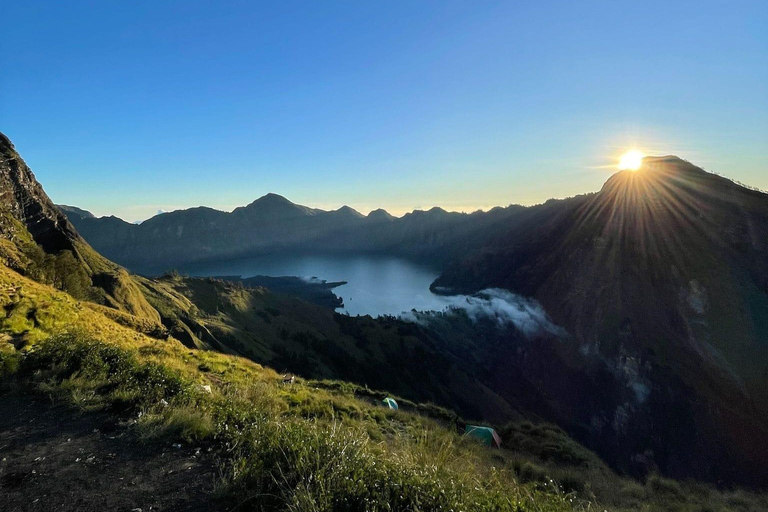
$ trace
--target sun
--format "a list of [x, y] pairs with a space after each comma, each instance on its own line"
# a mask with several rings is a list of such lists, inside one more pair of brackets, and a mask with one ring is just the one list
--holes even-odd
[[636, 150], [630, 150], [623, 154], [620, 158], [618, 166], [618, 170], [630, 170], [634, 171], [639, 169], [642, 165], [643, 159], [646, 155], [642, 151]]

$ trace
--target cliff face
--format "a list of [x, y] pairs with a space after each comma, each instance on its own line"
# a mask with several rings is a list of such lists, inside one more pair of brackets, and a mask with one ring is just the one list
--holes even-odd
[[22, 223], [32, 236], [36, 243], [40, 245], [47, 254], [66, 250], [75, 251], [74, 242], [78, 237], [76, 230], [49, 198], [27, 165], [15, 150], [14, 146], [4, 134], [0, 133], [0, 207]]
[[66, 290], [78, 297], [93, 300], [153, 322], [160, 323], [160, 316], [149, 304], [128, 272], [100, 255], [90, 247], [60, 210], [49, 198], [29, 168], [6, 136], [0, 132], [0, 237], [2, 241], [2, 257], [9, 266], [39, 280]]

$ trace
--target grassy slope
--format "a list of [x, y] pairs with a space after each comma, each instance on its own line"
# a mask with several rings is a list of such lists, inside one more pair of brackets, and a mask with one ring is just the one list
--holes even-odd
[[[146, 436], [163, 436], [221, 447], [225, 462], [220, 494], [225, 502], [236, 495], [245, 509], [268, 510], [531, 510], [574, 510], [601, 506], [614, 509], [659, 510], [757, 510], [768, 505], [765, 499], [741, 492], [717, 493], [705, 487], [652, 478], [644, 485], [616, 476], [594, 455], [577, 445], [555, 427], [518, 423], [501, 429], [509, 450], [489, 450], [460, 437], [444, 426], [451, 413], [403, 401], [405, 411], [393, 412], [377, 406], [381, 394], [343, 382], [298, 380], [293, 386], [283, 386], [277, 373], [241, 357], [187, 348], [173, 338], [161, 342], [129, 327], [133, 318], [126, 314], [118, 323], [105, 314], [107, 308], [80, 301], [0, 266], [0, 301], [6, 314], [0, 325], [8, 343], [0, 343], [0, 371], [85, 408], [105, 407], [117, 413], [139, 418], [135, 426]], [[202, 385], [211, 385], [211, 394]]]
[[307, 377], [348, 380], [377, 389], [385, 389], [421, 401], [431, 401], [460, 411], [470, 417], [502, 421], [515, 415], [509, 404], [459, 367], [444, 349], [414, 326], [393, 320], [375, 320], [368, 318], [352, 318], [334, 313], [331, 309], [283, 295], [271, 293], [262, 288], [249, 289], [239, 285], [211, 279], [169, 277], [161, 279], [141, 281], [149, 300], [165, 318], [181, 319], [187, 331], [197, 335], [194, 339], [185, 337], [188, 346], [205, 346], [229, 353], [234, 353], [267, 364], [280, 371], [291, 371]]
[[[280, 375], [245, 359], [204, 351], [190, 350], [174, 340], [158, 341], [116, 323], [104, 315], [102, 308], [81, 302], [2, 268], [0, 272], [0, 297], [7, 315], [1, 328], [15, 341], [25, 338], [29, 355], [21, 359], [20, 376], [86, 407], [109, 406], [142, 412], [140, 425], [153, 435], [170, 434], [198, 442], [209, 439], [230, 447], [228, 485], [241, 488], [270, 490], [275, 507], [323, 500], [335, 507], [346, 501], [372, 499], [374, 492], [386, 491], [402, 510], [420, 503], [426, 510], [461, 504], [478, 510], [495, 503], [505, 509], [521, 504], [523, 509], [568, 510], [564, 493], [539, 491], [533, 486], [518, 486], [512, 479], [484, 463], [488, 455], [472, 443], [462, 442], [436, 422], [418, 414], [389, 411], [353, 396], [354, 390], [301, 382], [289, 387], [280, 386]], [[332, 483], [335, 490], [307, 488], [310, 473], [324, 485]], [[4, 368], [14, 367], [10, 342], [4, 349]], [[347, 488], [339, 485], [352, 476], [370, 478]], [[78, 328], [78, 335], [59, 334], [48, 340], [44, 336]], [[433, 464], [435, 456], [444, 462], [438, 467]], [[213, 386], [210, 395], [200, 386]], [[383, 486], [377, 491], [369, 486]]]
[[137, 277], [130, 274], [124, 269], [103, 257], [94, 250], [84, 241], [80, 239], [75, 241], [75, 246], [80, 257], [87, 266], [91, 273], [103, 276], [100, 289], [104, 291], [103, 303], [111, 307], [145, 319], [156, 324], [160, 324], [160, 314], [148, 303], [137, 282]]

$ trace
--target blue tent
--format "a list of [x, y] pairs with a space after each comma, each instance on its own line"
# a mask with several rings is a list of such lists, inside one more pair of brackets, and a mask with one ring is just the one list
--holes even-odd
[[394, 399], [390, 397], [387, 397], [382, 400], [382, 404], [390, 409], [396, 410], [400, 409], [397, 403]]
[[465, 428], [466, 435], [470, 436], [480, 441], [485, 445], [500, 448], [501, 444], [501, 438], [493, 428], [473, 425], [467, 425]]

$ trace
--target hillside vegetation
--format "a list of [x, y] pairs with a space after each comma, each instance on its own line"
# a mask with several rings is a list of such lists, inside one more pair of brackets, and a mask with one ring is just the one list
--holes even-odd
[[239, 283], [207, 278], [192, 278], [169, 275], [158, 279], [140, 281], [149, 301], [160, 313], [173, 335], [190, 347], [209, 348], [250, 358], [285, 372], [289, 371], [317, 379], [341, 379], [379, 389], [386, 389], [415, 400], [428, 401], [451, 407], [470, 417], [502, 421], [516, 415], [510, 405], [478, 380], [470, 369], [451, 354], [449, 347], [416, 325], [391, 318], [350, 317], [288, 295], [272, 293], [262, 287], [250, 288]]
[[170, 436], [192, 442], [212, 442], [226, 451], [227, 470], [222, 493], [241, 497], [243, 492], [253, 496], [249, 508], [263, 509], [372, 510], [445, 510], [450, 508], [475, 510], [568, 510], [573, 497], [563, 492], [516, 484], [512, 476], [490, 464], [490, 453], [460, 438], [434, 420], [415, 413], [391, 411], [377, 405], [378, 395], [370, 393], [370, 400], [355, 398], [355, 387], [302, 381], [282, 387], [278, 373], [244, 359], [206, 351], [190, 350], [174, 340], [158, 341], [113, 322], [97, 309], [61, 293], [21, 278], [4, 269], [0, 273], [0, 287], [11, 291], [0, 298], [8, 315], [1, 327], [15, 343], [3, 344], [2, 363], [5, 379], [13, 375], [21, 381], [86, 408], [108, 407], [117, 414], [141, 414], [137, 426], [149, 436]]
[[671, 503], [679, 510], [757, 510], [767, 504], [762, 497], [743, 492], [721, 493], [697, 484], [687, 485], [653, 476], [644, 484], [616, 476], [595, 455], [574, 443], [557, 427], [520, 422], [500, 428], [506, 449], [493, 451], [454, 433], [451, 412], [432, 406], [421, 406], [402, 399], [400, 412], [378, 406], [383, 393], [342, 382], [297, 380], [293, 385], [283, 385], [280, 374], [244, 358], [185, 347], [173, 338], [161, 342], [104, 316], [104, 307], [86, 303], [0, 267], [0, 301], [6, 314], [0, 326], [6, 337], [0, 357], [4, 386], [26, 386], [86, 409], [101, 408], [134, 421], [134, 428], [146, 437], [208, 445], [220, 451], [223, 462], [219, 491], [222, 507], [235, 503], [246, 510], [586, 510], [599, 506], [619, 510], [668, 510]]

